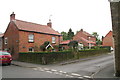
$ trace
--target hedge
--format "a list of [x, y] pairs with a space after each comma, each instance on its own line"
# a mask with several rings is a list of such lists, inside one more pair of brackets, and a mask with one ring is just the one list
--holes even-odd
[[49, 64], [58, 62], [63, 61], [65, 61], [71, 59], [78, 59], [83, 57], [87, 57], [93, 55], [102, 54], [103, 53], [107, 53], [110, 51], [107, 49], [99, 49], [95, 50], [94, 49], [90, 50], [82, 50], [77, 52], [69, 51], [54, 52], [28, 52], [30, 53], [23, 52], [19, 53], [19, 56], [18, 61], [28, 62], [32, 63], [43, 64]]
[[107, 48], [102, 48], [104, 49], [91, 49], [85, 50], [81, 50], [75, 55], [77, 55], [77, 59], [81, 58], [82, 57], [87, 57], [95, 55], [99, 55], [110, 52], [111, 51]]
[[63, 52], [37, 52], [33, 53], [35, 52], [28, 53], [24, 53], [26, 52], [19, 53], [19, 57], [18, 60], [21, 61], [29, 62], [41, 64], [49, 64], [55, 62], [53, 63], [60, 61], [71, 59], [74, 57], [74, 53], [73, 55], [71, 51], [65, 51]]

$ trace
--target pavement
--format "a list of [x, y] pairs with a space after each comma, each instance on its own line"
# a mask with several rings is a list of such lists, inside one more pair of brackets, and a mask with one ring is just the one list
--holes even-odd
[[[108, 68], [108, 66], [103, 69], [102, 69], [98, 72], [95, 74], [94, 74], [93, 78], [114, 78], [118, 79], [118, 77], [115, 77], [114, 74], [114, 64], [110, 65]], [[37, 64], [22, 62], [16, 61], [12, 61], [12, 65], [24, 67], [31, 68], [41, 67], [45, 67], [54, 66], [55, 65], [57, 64], [45, 65]], [[63, 65], [64, 65], [78, 62], [83, 61], [89, 60], [94, 58], [89, 57], [89, 58], [82, 59], [70, 61], [63, 62], [56, 65]], [[119, 79], [120, 79], [120, 78], [119, 77]]]

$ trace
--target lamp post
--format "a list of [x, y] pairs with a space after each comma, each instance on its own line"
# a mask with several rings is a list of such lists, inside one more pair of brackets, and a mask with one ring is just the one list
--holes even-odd
[[90, 40], [91, 37], [90, 36], [88, 37], [89, 41], [89, 49], [91, 49], [91, 45]]

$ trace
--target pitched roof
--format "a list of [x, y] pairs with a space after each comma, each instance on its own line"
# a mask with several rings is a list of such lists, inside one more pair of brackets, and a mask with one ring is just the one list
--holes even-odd
[[82, 32], [84, 35], [94, 37], [92, 35], [85, 31], [84, 32], [82, 28], [81, 30], [77, 33]]
[[88, 36], [92, 36], [92, 35], [85, 31], [83, 31], [83, 35], [84, 34]]
[[108, 36], [110, 34], [111, 37], [112, 35], [112, 31], [110, 30], [106, 35], [104, 38]]
[[13, 19], [13, 21], [19, 30], [23, 30], [28, 31], [38, 32], [47, 34], [60, 35], [61, 35], [61, 34], [50, 27], [46, 25], [36, 24], [37, 23], [28, 22], [20, 20], [15, 19], [14, 21]]
[[71, 41], [69, 40], [64, 40], [66, 41], [63, 41], [59, 44], [67, 44]]
[[95, 42], [91, 41], [88, 40], [82, 37], [81, 36], [81, 40], [86, 42], [88, 43], [97, 44]]

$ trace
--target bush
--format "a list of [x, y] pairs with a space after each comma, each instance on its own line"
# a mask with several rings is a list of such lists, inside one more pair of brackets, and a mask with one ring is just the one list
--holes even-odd
[[41, 45], [40, 48], [42, 51], [46, 51], [46, 46], [51, 43], [49, 41], [45, 41], [47, 42], [43, 42], [45, 43]]

